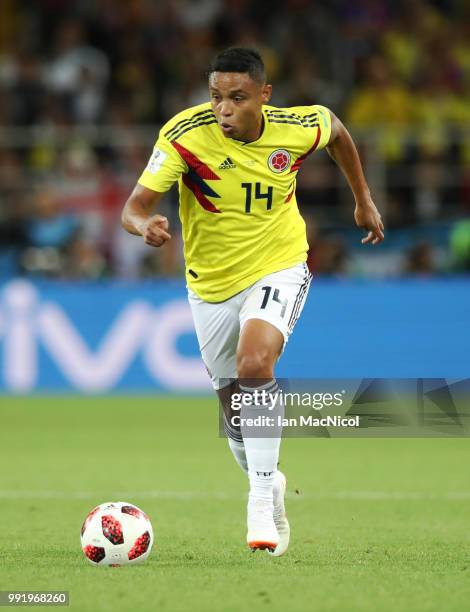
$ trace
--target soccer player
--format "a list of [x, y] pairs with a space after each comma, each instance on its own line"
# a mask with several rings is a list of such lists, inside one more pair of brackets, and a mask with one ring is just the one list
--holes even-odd
[[230, 448], [236, 460], [248, 475], [247, 542], [251, 549], [264, 549], [278, 557], [288, 549], [290, 530], [284, 509], [285, 476], [277, 470], [281, 435], [251, 436], [233, 418], [231, 395], [239, 391], [255, 399], [263, 395], [264, 406], [254, 406], [253, 410], [274, 408], [277, 384], [274, 377], [274, 367], [303, 309], [312, 278], [306, 265], [308, 247], [305, 225], [297, 206], [295, 188], [297, 172], [308, 155], [325, 147], [344, 173], [355, 197], [355, 224], [368, 231], [361, 243], [377, 245], [384, 239], [382, 218], [372, 200], [356, 148], [346, 128], [331, 111], [320, 105], [279, 108], [268, 105], [273, 87], [267, 83], [263, 61], [255, 50], [231, 47], [215, 56], [209, 71], [209, 102], [185, 110], [163, 125], [149, 162], [124, 207], [121, 220], [126, 231], [143, 237], [147, 244], [159, 248], [171, 239], [167, 218], [152, 212], [165, 192], [178, 180], [188, 295], [202, 357], [225, 411], [225, 427]]

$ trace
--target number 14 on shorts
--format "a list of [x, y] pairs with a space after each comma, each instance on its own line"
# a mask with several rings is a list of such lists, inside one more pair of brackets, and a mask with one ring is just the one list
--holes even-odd
[[281, 313], [280, 315], [282, 319], [285, 314], [288, 302], [287, 298], [281, 299], [279, 295], [279, 289], [269, 286], [265, 286], [261, 288], [265, 292], [264, 295], [261, 306], [261, 309], [265, 309], [270, 299], [275, 302], [281, 305]]

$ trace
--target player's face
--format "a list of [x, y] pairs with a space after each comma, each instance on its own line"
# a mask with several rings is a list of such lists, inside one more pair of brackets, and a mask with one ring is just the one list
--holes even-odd
[[224, 136], [245, 142], [251, 142], [259, 138], [262, 130], [262, 105], [269, 101], [272, 89], [271, 85], [261, 84], [253, 80], [248, 73], [222, 72], [211, 72], [209, 80], [209, 86], [212, 108]]

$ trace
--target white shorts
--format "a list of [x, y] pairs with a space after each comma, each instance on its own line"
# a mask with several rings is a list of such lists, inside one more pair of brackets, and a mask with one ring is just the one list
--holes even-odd
[[188, 289], [188, 296], [202, 357], [211, 378], [214, 389], [220, 389], [228, 384], [227, 379], [237, 379], [236, 354], [241, 329], [248, 319], [263, 319], [281, 331], [284, 337], [284, 346], [293, 330], [305, 304], [311, 280], [311, 275], [305, 263], [300, 263], [290, 268], [265, 276], [246, 289], [225, 301], [217, 303], [209, 303], [199, 298], [192, 290]]

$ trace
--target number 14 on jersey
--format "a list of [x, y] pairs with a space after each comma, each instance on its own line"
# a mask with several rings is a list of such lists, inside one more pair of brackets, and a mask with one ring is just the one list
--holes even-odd
[[261, 183], [257, 182], [255, 183], [242, 183], [241, 186], [246, 191], [245, 204], [245, 213], [250, 213], [252, 204], [253, 196], [253, 185], [254, 187], [254, 200], [266, 200], [266, 210], [271, 210], [272, 206], [273, 198], [273, 186], [268, 186], [266, 191], [262, 193], [262, 187]]

